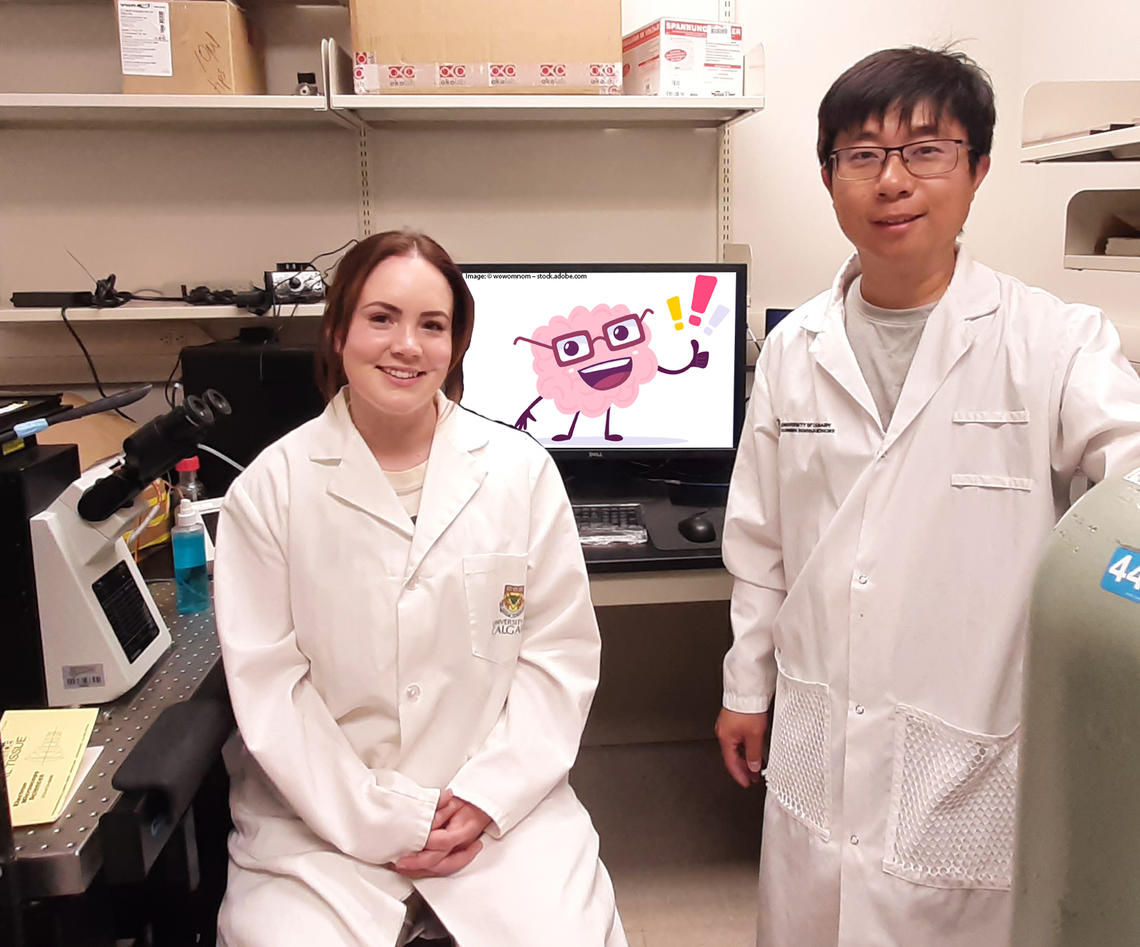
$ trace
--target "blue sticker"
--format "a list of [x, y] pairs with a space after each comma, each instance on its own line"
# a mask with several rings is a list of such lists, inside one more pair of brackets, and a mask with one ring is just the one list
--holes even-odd
[[1101, 581], [1101, 588], [1131, 601], [1140, 603], [1140, 553], [1119, 546], [1113, 554]]

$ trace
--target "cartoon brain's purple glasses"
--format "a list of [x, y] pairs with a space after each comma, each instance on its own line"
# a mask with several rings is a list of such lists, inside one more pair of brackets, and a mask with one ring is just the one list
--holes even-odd
[[610, 349], [615, 351], [630, 347], [646, 340], [642, 320], [654, 311], [648, 307], [640, 316], [631, 313], [609, 321], [603, 325], [599, 336], [591, 336], [588, 332], [578, 331], [557, 336], [548, 343], [541, 342], [525, 337], [515, 337], [513, 344], [523, 341], [551, 349], [557, 364], [564, 367], [587, 360], [595, 354], [594, 343], [604, 341]]

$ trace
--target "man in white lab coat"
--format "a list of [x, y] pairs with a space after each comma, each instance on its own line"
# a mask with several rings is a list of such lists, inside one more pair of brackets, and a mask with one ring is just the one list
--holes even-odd
[[734, 643], [725, 660], [724, 708], [716, 726], [727, 767], [743, 786], [759, 780], [770, 708], [773, 712], [761, 861], [758, 943], [766, 947], [995, 946], [1008, 944], [1023, 658], [1031, 581], [1042, 542], [1065, 507], [1078, 468], [1094, 480], [1140, 461], [1140, 381], [1122, 354], [1117, 334], [1100, 310], [1061, 301], [973, 261], [957, 241], [975, 192], [987, 174], [994, 116], [992, 91], [985, 73], [963, 55], [911, 48], [881, 51], [856, 64], [836, 81], [820, 105], [818, 155], [840, 226], [857, 249], [829, 289], [794, 312], [768, 338], [760, 357], [729, 496], [722, 553], [735, 579], [732, 601]]

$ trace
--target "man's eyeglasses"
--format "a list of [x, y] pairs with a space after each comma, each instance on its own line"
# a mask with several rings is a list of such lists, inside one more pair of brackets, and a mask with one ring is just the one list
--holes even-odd
[[947, 173], [956, 169], [960, 149], [964, 146], [970, 150], [965, 141], [960, 139], [930, 139], [913, 142], [902, 146], [887, 147], [863, 145], [836, 149], [829, 156], [835, 177], [840, 180], [853, 181], [874, 179], [880, 175], [891, 152], [898, 152], [908, 171], [916, 177], [929, 177]]
[[653, 309], [646, 309], [640, 316], [631, 313], [605, 323], [601, 328], [602, 335], [593, 337], [587, 332], [579, 331], [558, 336], [546, 343], [523, 337], [516, 337], [513, 344], [523, 341], [551, 349], [557, 364], [563, 367], [585, 361], [594, 355], [594, 341], [605, 341], [611, 351], [630, 347], [644, 341], [645, 337], [642, 321], [646, 316], [653, 313]]

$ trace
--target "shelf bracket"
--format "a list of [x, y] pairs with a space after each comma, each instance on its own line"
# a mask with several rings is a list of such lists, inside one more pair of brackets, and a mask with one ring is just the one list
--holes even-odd
[[725, 261], [725, 247], [732, 241], [732, 163], [731, 132], [727, 126], [723, 125], [717, 129], [717, 226], [716, 243], [718, 260]]
[[358, 215], [358, 238], [362, 240], [373, 233], [371, 202], [369, 127], [366, 123], [361, 123], [358, 128], [359, 171], [360, 175], [359, 188]]

